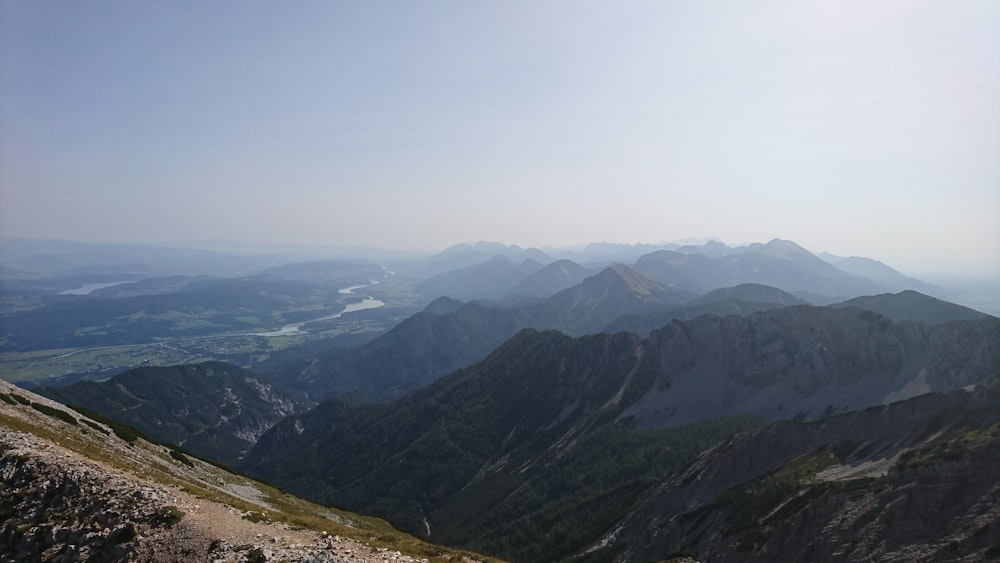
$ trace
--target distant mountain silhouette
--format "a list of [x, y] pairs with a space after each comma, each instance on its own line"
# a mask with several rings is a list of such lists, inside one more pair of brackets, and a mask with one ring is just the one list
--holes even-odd
[[441, 315], [452, 313], [466, 304], [463, 301], [449, 297], [441, 297], [428, 304], [423, 310], [423, 312]]
[[935, 324], [959, 320], [980, 320], [994, 318], [984, 313], [959, 305], [928, 296], [912, 290], [908, 290], [893, 294], [885, 294], [859, 297], [831, 305], [835, 308], [855, 307], [876, 312], [894, 320], [905, 321], [912, 321]]
[[848, 257], [841, 257], [826, 253], [819, 253], [820, 257], [846, 272], [878, 283], [886, 289], [892, 291], [899, 291], [908, 289], [942, 296], [944, 289], [903, 274], [884, 263], [870, 258], [854, 256]]
[[417, 261], [409, 261], [398, 266], [408, 274], [424, 278], [474, 265], [488, 260], [497, 256], [502, 256], [515, 263], [520, 263], [526, 260], [532, 260], [541, 264], [546, 264], [553, 261], [552, 257], [537, 248], [531, 248], [525, 249], [516, 245], [508, 245], [496, 242], [481, 241], [474, 243], [460, 243], [447, 248], [425, 259]]
[[581, 250], [560, 254], [561, 257], [568, 258], [587, 267], [602, 268], [614, 263], [632, 263], [640, 257], [647, 254], [661, 250], [671, 250], [677, 248], [677, 244], [626, 244], [602, 242], [590, 243]]
[[669, 287], [693, 292], [699, 294], [721, 287], [725, 287], [726, 270], [723, 265], [714, 259], [700, 254], [687, 254], [675, 251], [661, 250], [656, 252], [642, 256], [636, 261], [634, 266], [635, 270]]
[[736, 300], [745, 302], [778, 304], [785, 306], [810, 304], [808, 302], [776, 287], [755, 283], [744, 283], [737, 286], [715, 289], [689, 302], [689, 305], [713, 303], [730, 300]]
[[717, 258], [748, 250], [744, 247], [731, 247], [719, 241], [707, 241], [702, 245], [686, 245], [676, 249], [678, 252], [686, 254], [701, 254], [713, 258]]
[[508, 290], [508, 295], [514, 297], [547, 297], [580, 283], [589, 276], [595, 274], [594, 270], [584, 267], [570, 260], [563, 259], [552, 262], [530, 275], [512, 288]]
[[877, 283], [845, 272], [790, 241], [775, 239], [765, 244], [755, 244], [735, 249], [731, 252], [715, 252], [717, 258], [698, 252], [689, 253], [661, 251], [641, 257], [635, 264], [636, 270], [671, 287], [702, 293], [718, 288], [750, 283], [772, 286], [792, 293], [807, 292], [835, 297], [848, 297], [876, 293], [885, 290]]
[[427, 298], [432, 299], [443, 296], [466, 300], [471, 299], [494, 299], [508, 292], [512, 288], [543, 267], [541, 262], [529, 259], [516, 263], [505, 256], [498, 254], [483, 262], [438, 274], [415, 284], [415, 289]]
[[574, 286], [543, 300], [508, 308], [473, 302], [458, 306], [455, 300], [437, 300], [424, 311], [410, 317], [385, 334], [356, 349], [333, 351], [310, 360], [304, 370], [284, 375], [283, 382], [318, 399], [334, 394], [353, 393], [368, 399], [385, 400], [399, 397], [436, 379], [445, 374], [480, 360], [498, 345], [524, 328], [556, 329], [572, 335], [599, 331], [623, 313], [642, 313], [664, 309], [687, 300], [692, 295], [671, 290], [622, 265], [614, 265]]
[[722, 317], [732, 315], [745, 316], [754, 313], [787, 306], [807, 304], [807, 302], [779, 289], [759, 284], [742, 284], [734, 287], [718, 289], [678, 306], [666, 310], [638, 315], [624, 315], [605, 327], [604, 332], [613, 332], [626, 331], [644, 336], [674, 320], [689, 320], [708, 314]]
[[549, 298], [542, 304], [528, 308], [538, 317], [545, 318], [546, 314], [538, 315], [537, 311], [550, 311], [552, 316], [564, 320], [551, 327], [572, 334], [578, 334], [600, 331], [613, 319], [621, 315], [644, 313], [682, 303], [692, 297], [689, 293], [672, 289], [654, 281], [624, 265], [616, 264], [605, 269], [575, 286], [562, 291]]

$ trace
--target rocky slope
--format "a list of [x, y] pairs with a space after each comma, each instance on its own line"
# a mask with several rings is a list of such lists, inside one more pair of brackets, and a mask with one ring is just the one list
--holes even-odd
[[839, 309], [796, 306], [740, 317], [703, 316], [688, 322], [675, 321], [653, 333], [644, 343], [644, 370], [653, 380], [620, 416], [639, 428], [663, 428], [711, 416], [752, 412], [768, 421], [787, 419], [812, 420], [838, 413], [909, 398], [923, 393], [959, 388], [993, 379], [1000, 371], [1000, 320], [952, 322], [934, 326], [891, 320], [875, 313], [854, 308]]
[[463, 561], [484, 560], [470, 554], [428, 545], [395, 531], [384, 522], [314, 505], [186, 455], [177, 450], [144, 441], [122, 427], [110, 427], [38, 396], [0, 381], [0, 561], [195, 561], [258, 562], [269, 561], [352, 562]]
[[852, 413], [809, 424], [784, 422], [739, 435], [707, 451], [685, 471], [660, 483], [642, 503], [590, 549], [615, 552], [614, 562], [657, 560], [681, 552], [705, 561], [978, 561], [1000, 558], [1000, 439], [1000, 388], [994, 387], [927, 395], [907, 401]]
[[105, 382], [81, 382], [65, 387], [39, 389], [40, 393], [69, 405], [81, 406], [137, 428], [157, 440], [179, 445], [203, 458], [231, 465], [235, 464], [263, 433], [284, 417], [301, 411], [313, 404], [297, 393], [291, 392], [255, 373], [224, 362], [205, 362], [196, 364], [161, 367], [145, 367], [133, 369], [118, 375]]

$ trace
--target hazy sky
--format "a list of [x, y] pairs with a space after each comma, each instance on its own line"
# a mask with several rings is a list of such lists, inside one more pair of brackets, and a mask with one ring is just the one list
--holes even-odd
[[10, 0], [0, 3], [0, 235], [99, 241], [170, 241], [233, 240], [436, 249], [461, 241], [493, 240], [524, 245], [566, 245], [593, 241], [646, 242], [713, 236], [732, 243], [787, 238], [815, 251], [878, 258], [908, 272], [957, 269], [1000, 275], [1000, 1], [882, 1], [545, 1], [59, 2]]

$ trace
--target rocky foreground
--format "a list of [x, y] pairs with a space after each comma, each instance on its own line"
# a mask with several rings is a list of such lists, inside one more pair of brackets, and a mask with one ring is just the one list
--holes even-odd
[[356, 562], [481, 561], [475, 556], [422, 543], [378, 521], [313, 505], [191, 457], [182, 452], [133, 437], [31, 393], [0, 382], [0, 562], [43, 561], [165, 561], [258, 562], [271, 561]]

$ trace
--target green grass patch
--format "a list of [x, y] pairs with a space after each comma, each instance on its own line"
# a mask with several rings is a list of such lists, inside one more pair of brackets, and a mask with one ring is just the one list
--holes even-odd
[[919, 467], [935, 461], [956, 461], [966, 457], [968, 448], [973, 442], [992, 437], [1000, 437], [1000, 422], [987, 427], [968, 431], [959, 434], [940, 437], [920, 447], [906, 451], [899, 457], [898, 468], [905, 469]]

